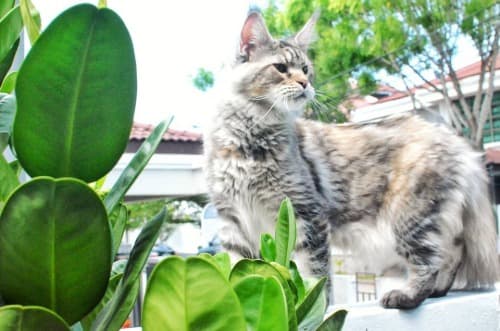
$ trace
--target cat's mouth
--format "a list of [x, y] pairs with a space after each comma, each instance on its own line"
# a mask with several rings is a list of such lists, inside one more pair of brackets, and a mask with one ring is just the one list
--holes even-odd
[[299, 100], [308, 98], [307, 97], [307, 96], [305, 92], [303, 92], [299, 94], [298, 95], [293, 97], [294, 100]]

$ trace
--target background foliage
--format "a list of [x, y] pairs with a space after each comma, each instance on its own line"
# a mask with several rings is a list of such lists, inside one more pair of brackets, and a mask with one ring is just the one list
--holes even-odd
[[[371, 93], [376, 87], [378, 74], [383, 73], [398, 77], [404, 85], [409, 95], [413, 86], [424, 83], [429, 84], [429, 88], [442, 94], [448, 104], [451, 120], [459, 133], [467, 131], [474, 144], [480, 145], [484, 122], [491, 108], [492, 82], [488, 81], [487, 88], [483, 90], [479, 84], [472, 105], [467, 104], [456, 74], [454, 60], [460, 51], [458, 47], [460, 39], [469, 41], [478, 53], [481, 64], [481, 82], [485, 82], [486, 73], [494, 74], [494, 63], [498, 54], [500, 27], [500, 4], [494, 0], [352, 0], [271, 0], [269, 5], [263, 12], [271, 32], [274, 36], [290, 35], [299, 30], [315, 10], [320, 9], [321, 15], [317, 25], [318, 39], [310, 54], [315, 65], [317, 76], [315, 85], [318, 91], [318, 98], [324, 105], [310, 115], [325, 121], [343, 120], [336, 112], [342, 102], [351, 95]], [[453, 103], [447, 90], [439, 86], [448, 77], [458, 94], [458, 103]], [[413, 95], [414, 107], [424, 107]], [[355, 78], [358, 84], [354, 87], [349, 84], [349, 78]], [[437, 81], [431, 81], [435, 76]]]

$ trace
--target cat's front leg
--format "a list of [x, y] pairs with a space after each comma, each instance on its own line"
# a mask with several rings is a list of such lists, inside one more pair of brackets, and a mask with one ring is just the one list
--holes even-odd
[[327, 222], [321, 221], [305, 221], [299, 218], [297, 221], [297, 241], [293, 257], [293, 259], [303, 277], [328, 277], [327, 281], [326, 290], [328, 294], [327, 297], [328, 302], [333, 302], [332, 293], [331, 267], [330, 264], [330, 233]]
[[224, 225], [219, 232], [219, 236], [224, 253], [225, 252], [229, 254], [232, 265], [244, 258], [257, 258], [257, 255], [252, 248], [249, 239], [245, 237], [244, 233], [238, 225], [239, 223], [237, 219], [232, 217], [222, 217], [222, 221], [224, 222]]

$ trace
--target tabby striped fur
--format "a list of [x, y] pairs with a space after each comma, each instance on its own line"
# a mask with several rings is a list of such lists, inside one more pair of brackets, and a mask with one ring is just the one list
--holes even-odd
[[297, 118], [296, 114], [302, 112], [307, 101], [314, 99], [313, 69], [306, 54], [308, 45], [313, 36], [314, 16], [296, 36], [286, 40], [276, 41], [269, 34], [259, 13], [250, 13], [242, 30], [240, 51], [212, 124], [205, 135], [206, 175], [211, 198], [226, 225], [220, 234], [224, 247], [236, 257], [257, 258], [261, 233], [274, 233], [274, 222], [281, 201], [286, 195], [292, 200], [298, 219], [298, 243], [295, 257], [301, 271], [313, 275], [328, 275], [330, 270], [330, 244], [345, 248], [373, 263], [373, 270], [381, 270], [401, 262], [409, 268], [407, 287], [384, 294], [382, 305], [391, 308], [414, 308], [428, 297], [445, 295], [454, 282], [464, 288], [492, 287], [497, 275], [496, 235], [487, 187], [487, 178], [480, 154], [474, 151], [467, 142], [445, 128], [413, 116], [400, 116], [373, 123], [338, 125], [321, 123]]

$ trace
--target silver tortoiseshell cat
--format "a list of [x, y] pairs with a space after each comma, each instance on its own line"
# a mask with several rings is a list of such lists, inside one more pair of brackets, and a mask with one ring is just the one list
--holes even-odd
[[211, 126], [205, 136], [206, 172], [210, 196], [226, 225], [220, 235], [225, 249], [240, 257], [258, 257], [261, 232], [274, 233], [274, 223], [280, 203], [285, 196], [291, 197], [298, 219], [298, 238], [295, 258], [301, 271], [313, 275], [328, 275], [330, 268], [330, 244], [345, 248], [383, 268], [400, 262], [407, 266], [409, 278], [405, 287], [385, 294], [381, 305], [390, 308], [414, 308], [428, 297], [444, 296], [453, 284], [465, 288], [492, 287], [497, 275], [496, 233], [487, 188], [487, 177], [479, 153], [473, 151], [469, 144], [446, 129], [413, 116], [399, 116], [375, 123], [338, 125], [322, 123], [296, 118], [315, 94], [312, 84], [313, 68], [306, 54], [313, 35], [315, 20], [314, 16], [296, 36], [283, 40], [276, 40], [271, 37], [260, 14], [253, 11], [247, 18], [242, 29], [239, 53]]

